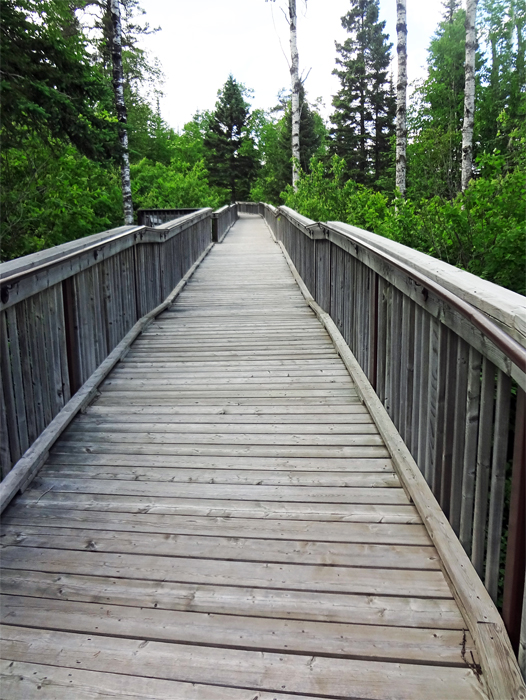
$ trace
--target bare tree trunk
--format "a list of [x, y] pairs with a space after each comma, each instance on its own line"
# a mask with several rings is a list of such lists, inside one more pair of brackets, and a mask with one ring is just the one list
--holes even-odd
[[111, 46], [113, 69], [113, 83], [119, 127], [119, 137], [122, 149], [121, 178], [121, 184], [123, 196], [124, 224], [133, 224], [133, 211], [128, 142], [128, 134], [126, 129], [127, 113], [124, 98], [124, 83], [122, 59], [122, 33], [119, 0], [108, 0], [111, 19]]
[[397, 22], [396, 26], [397, 34], [397, 45], [398, 65], [397, 88], [396, 129], [396, 187], [402, 196], [405, 197], [406, 189], [406, 156], [407, 134], [406, 111], [407, 113], [407, 34], [406, 11], [406, 0], [397, 0]]
[[474, 122], [475, 94], [475, 62], [476, 40], [476, 30], [475, 25], [477, 4], [478, 0], [467, 0], [465, 28], [466, 26], [465, 82], [464, 117], [462, 135], [462, 176], [461, 181], [462, 191], [466, 190], [472, 175], [473, 138]]
[[298, 166], [300, 159], [300, 91], [301, 85], [299, 77], [299, 61], [297, 45], [297, 27], [296, 0], [289, 0], [290, 47], [291, 53], [291, 65], [290, 69], [291, 77], [292, 99], [292, 147], [293, 169], [292, 184], [295, 191], [297, 190], [297, 182], [299, 177]]

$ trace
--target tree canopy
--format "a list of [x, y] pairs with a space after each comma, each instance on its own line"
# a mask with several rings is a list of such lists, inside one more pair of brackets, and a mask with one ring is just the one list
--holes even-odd
[[[526, 169], [526, 100], [525, 53], [526, 0], [479, 0], [477, 19], [478, 50], [475, 65], [475, 107], [472, 180], [464, 193], [460, 186], [464, 91], [465, 15], [459, 0], [445, 0], [442, 18], [429, 45], [426, 79], [409, 87], [406, 198], [402, 200], [395, 191], [394, 92], [390, 66], [392, 44], [379, 11], [379, 0], [351, 0], [342, 21], [347, 39], [337, 46], [335, 72], [340, 81], [329, 126], [302, 84], [300, 94], [300, 174], [297, 193], [290, 186], [292, 171], [291, 148], [292, 112], [290, 91], [280, 90], [275, 108], [251, 110], [249, 91], [231, 75], [221, 88], [214, 109], [200, 111], [178, 132], [164, 121], [158, 105], [163, 86], [160, 66], [141, 49], [141, 36], [152, 31], [137, 0], [121, 0], [123, 74], [134, 208], [220, 206], [234, 200], [267, 201], [275, 205], [285, 203], [314, 219], [342, 220], [385, 235], [520, 292], [524, 292], [524, 212]], [[113, 95], [107, 0], [4, 0], [1, 18], [2, 57], [1, 190], [2, 260], [122, 224], [122, 196], [119, 186], [120, 149]]]

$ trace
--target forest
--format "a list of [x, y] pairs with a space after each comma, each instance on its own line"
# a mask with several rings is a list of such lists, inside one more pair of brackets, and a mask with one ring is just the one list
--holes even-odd
[[[3, 108], [1, 127], [1, 260], [7, 260], [123, 224], [123, 199], [120, 174], [125, 131], [129, 153], [132, 208], [219, 207], [231, 201], [264, 201], [277, 206], [284, 204], [313, 219], [347, 222], [400, 242], [525, 295], [526, 147], [526, 82], [525, 49], [526, 0], [478, 0], [476, 27], [475, 96], [472, 175], [468, 187], [461, 187], [466, 13], [459, 0], [447, 0], [428, 49], [426, 78], [410, 85], [407, 113], [407, 179], [404, 193], [396, 185], [396, 90], [393, 72], [393, 38], [387, 35], [377, 0], [351, 0], [342, 21], [348, 38], [335, 49], [335, 72], [341, 87], [333, 97], [331, 118], [324, 120], [316, 101], [308, 98], [308, 80], [300, 86], [299, 161], [291, 159], [292, 117], [291, 90], [283, 89], [268, 110], [251, 109], [252, 90], [229, 75], [219, 88], [215, 109], [199, 111], [179, 132], [169, 127], [159, 110], [163, 69], [141, 49], [141, 36], [152, 31], [137, 0], [121, 0], [123, 91], [126, 117], [124, 122], [116, 104], [110, 3], [105, 0], [4, 0], [1, 19], [1, 84]], [[299, 177], [292, 187], [293, 166]]]

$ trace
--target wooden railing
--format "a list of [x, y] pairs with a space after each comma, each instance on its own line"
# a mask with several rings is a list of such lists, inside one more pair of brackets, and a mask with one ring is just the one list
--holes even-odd
[[222, 242], [225, 236], [238, 218], [238, 204], [231, 204], [223, 207], [216, 211], [212, 215], [212, 242]]
[[365, 231], [339, 223], [316, 223], [283, 206], [278, 209], [266, 204], [240, 203], [217, 210], [202, 209], [156, 227], [123, 227], [0, 265], [1, 439], [0, 463], [3, 477], [33, 443], [136, 322], [157, 307], [213, 241], [221, 241], [240, 213], [261, 214], [288, 254], [315, 301], [332, 318], [390, 416], [477, 571], [495, 602], [502, 590], [502, 612], [514, 648], [524, 660], [525, 482], [526, 299], [415, 251]]
[[526, 299], [404, 246], [359, 229], [339, 223], [316, 223], [287, 208], [253, 204], [252, 213], [261, 213], [277, 239], [281, 241], [314, 299], [332, 318], [388, 412], [451, 525], [494, 601], [502, 604], [502, 614], [515, 651], [521, 652], [524, 669], [524, 652], [525, 502], [526, 473], [525, 469]]
[[[140, 318], [159, 305], [170, 293], [211, 242], [212, 209], [201, 209], [155, 227], [123, 227], [91, 236], [0, 265], [1, 301], [0, 305], [1, 423], [0, 469], [3, 478]], [[235, 213], [235, 206], [217, 214], [216, 229], [221, 239], [230, 226]], [[164, 216], [151, 210], [149, 215]]]

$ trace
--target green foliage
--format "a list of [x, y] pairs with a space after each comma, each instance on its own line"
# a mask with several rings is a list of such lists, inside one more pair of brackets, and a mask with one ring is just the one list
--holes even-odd
[[93, 159], [106, 159], [117, 154], [116, 122], [103, 107], [109, 103], [110, 88], [97, 68], [90, 64], [83, 36], [72, 28], [74, 21], [67, 0], [5, 0], [2, 4], [1, 41], [2, 142], [5, 148], [22, 145], [29, 134], [39, 134], [41, 138], [67, 139], [82, 153]]
[[392, 44], [388, 42], [388, 35], [384, 34], [385, 22], [379, 21], [379, 0], [351, 0], [351, 9], [342, 19], [342, 25], [350, 35], [343, 44], [336, 44], [339, 57], [336, 61], [339, 67], [332, 72], [340, 78], [341, 88], [333, 99], [334, 113], [331, 119], [335, 126], [331, 131], [333, 138], [332, 149], [334, 153], [344, 158], [346, 176], [363, 184], [374, 184], [381, 178], [389, 164], [390, 138], [394, 131], [395, 102], [393, 85], [388, 76]]
[[137, 164], [131, 166], [132, 184], [134, 203], [137, 208], [193, 208], [208, 207], [217, 208], [225, 203], [225, 193], [219, 189], [210, 187], [208, 183], [208, 174], [202, 161], [189, 165], [181, 161], [172, 161], [169, 165], [144, 159]]
[[37, 135], [25, 140], [23, 149], [13, 147], [3, 148], [0, 185], [2, 189], [2, 260], [10, 259], [116, 226], [121, 223], [122, 211], [122, 197], [120, 189], [120, 174], [115, 167], [106, 168], [82, 155], [72, 146], [59, 141], [42, 141]]
[[[258, 110], [252, 115], [254, 137], [257, 144], [261, 165], [258, 177], [251, 191], [251, 200], [256, 201], [264, 201], [277, 205], [284, 203], [282, 193], [292, 180], [292, 160], [290, 154], [290, 147], [292, 135], [292, 116], [290, 95], [279, 94], [279, 106], [273, 109], [270, 114]], [[307, 101], [303, 86], [300, 93], [301, 114], [300, 119], [300, 168], [305, 172], [310, 172], [310, 162], [313, 156], [321, 157], [326, 151], [327, 129], [320, 115]], [[278, 120], [275, 116], [277, 113], [283, 114]]]
[[304, 215], [316, 220], [346, 222], [392, 239], [457, 266], [500, 285], [524, 294], [526, 260], [524, 247], [526, 186], [525, 170], [518, 168], [507, 172], [499, 165], [500, 161], [494, 163], [492, 176], [473, 180], [465, 193], [450, 201], [437, 197], [419, 200], [397, 198], [391, 202], [385, 195], [345, 178], [343, 161], [335, 156], [328, 170], [320, 161], [311, 164], [311, 174], [302, 174], [297, 192], [288, 187], [285, 203]]
[[244, 86], [237, 83], [231, 74], [218, 94], [218, 100], [209, 120], [204, 142], [206, 163], [211, 183], [229, 191], [231, 201], [248, 199], [251, 185], [255, 177], [258, 163], [255, 145], [250, 132], [249, 105], [244, 98], [249, 94]]

